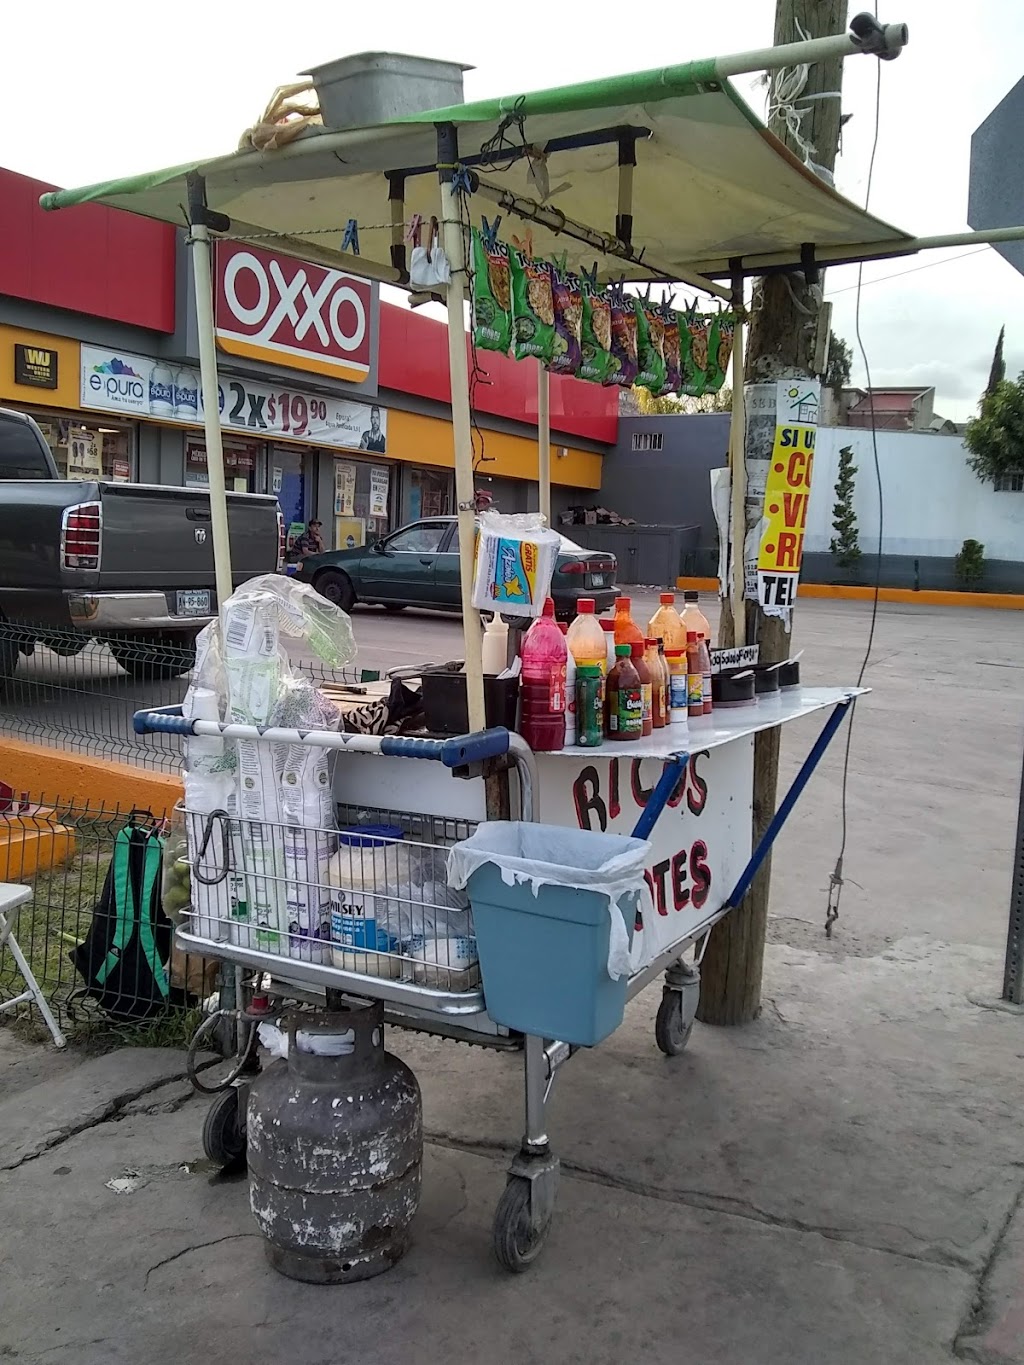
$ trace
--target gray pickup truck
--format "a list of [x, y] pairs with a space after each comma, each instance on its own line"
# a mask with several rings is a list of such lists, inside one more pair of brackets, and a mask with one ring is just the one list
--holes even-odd
[[[120, 666], [135, 677], [177, 677], [189, 671], [194, 661], [194, 636], [217, 612], [209, 495], [204, 491], [113, 482], [60, 480], [51, 452], [34, 420], [22, 414], [0, 408], [0, 681], [11, 676], [21, 654], [31, 654], [37, 642], [67, 656], [81, 651], [91, 637], [106, 643]], [[282, 568], [285, 529], [275, 497], [230, 492], [228, 506], [234, 584]]]

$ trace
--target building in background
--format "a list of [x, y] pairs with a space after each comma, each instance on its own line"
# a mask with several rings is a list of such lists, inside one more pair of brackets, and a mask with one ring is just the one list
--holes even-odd
[[879, 430], [940, 434], [956, 434], [958, 429], [955, 423], [940, 416], [934, 412], [935, 388], [907, 387], [876, 387], [872, 389], [846, 388], [842, 390], [833, 425]]
[[[215, 307], [226, 478], [230, 490], [276, 493], [292, 534], [313, 516], [321, 519], [328, 542], [340, 546], [369, 542], [410, 519], [454, 511], [453, 451], [446, 325], [379, 299], [378, 285], [273, 251], [271, 242], [219, 241], [215, 257]], [[64, 476], [205, 487], [208, 482], [191, 259], [181, 231], [99, 205], [46, 214], [37, 205], [46, 184], [0, 169], [0, 403], [36, 417]], [[537, 374], [535, 365], [490, 354], [475, 356], [474, 405], [477, 478], [503, 512], [537, 506]], [[617, 393], [571, 379], [551, 377], [553, 503], [555, 509], [597, 495], [604, 456], [617, 439]]]

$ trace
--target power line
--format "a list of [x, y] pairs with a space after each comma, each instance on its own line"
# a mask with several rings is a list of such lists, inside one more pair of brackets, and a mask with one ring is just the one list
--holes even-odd
[[[849, 292], [904, 276], [919, 271], [937, 267], [981, 253], [990, 249], [987, 245], [960, 253], [955, 256], [933, 261], [904, 270], [836, 290], [828, 291], [831, 297], [845, 292]], [[862, 271], [864, 263], [858, 269]]]

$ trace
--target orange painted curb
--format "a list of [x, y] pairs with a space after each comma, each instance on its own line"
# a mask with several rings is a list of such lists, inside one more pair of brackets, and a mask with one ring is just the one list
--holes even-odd
[[[918, 590], [883, 587], [878, 590], [880, 602], [967, 608], [978, 607], [996, 609], [1024, 610], [1024, 594], [962, 592], [934, 590]], [[875, 591], [873, 587], [835, 584], [799, 583], [798, 597], [825, 599], [871, 601]], [[716, 578], [690, 578], [678, 577], [675, 584], [678, 590], [695, 590], [718, 593], [719, 586]]]
[[148, 810], [156, 816], [168, 815], [182, 795], [182, 784], [179, 778], [133, 766], [51, 748], [6, 737], [0, 737], [0, 780], [9, 784], [17, 793], [28, 792], [33, 801], [45, 799], [127, 812], [133, 808]]

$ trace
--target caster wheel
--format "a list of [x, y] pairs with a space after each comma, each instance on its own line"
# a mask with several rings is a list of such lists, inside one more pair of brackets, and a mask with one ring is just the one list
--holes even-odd
[[246, 1162], [246, 1138], [239, 1111], [238, 1090], [233, 1086], [216, 1097], [207, 1112], [202, 1131], [202, 1140], [204, 1151], [209, 1160], [224, 1168], [237, 1168]]
[[511, 1176], [497, 1206], [493, 1227], [493, 1248], [499, 1264], [511, 1273], [524, 1273], [541, 1252], [548, 1234], [550, 1222], [538, 1230], [531, 1226], [530, 1212], [531, 1182], [524, 1177]]
[[676, 1056], [686, 1048], [693, 1030], [693, 1022], [684, 1025], [681, 993], [673, 990], [665, 990], [657, 1014], [655, 1028], [655, 1039], [658, 1047], [666, 1056]]

